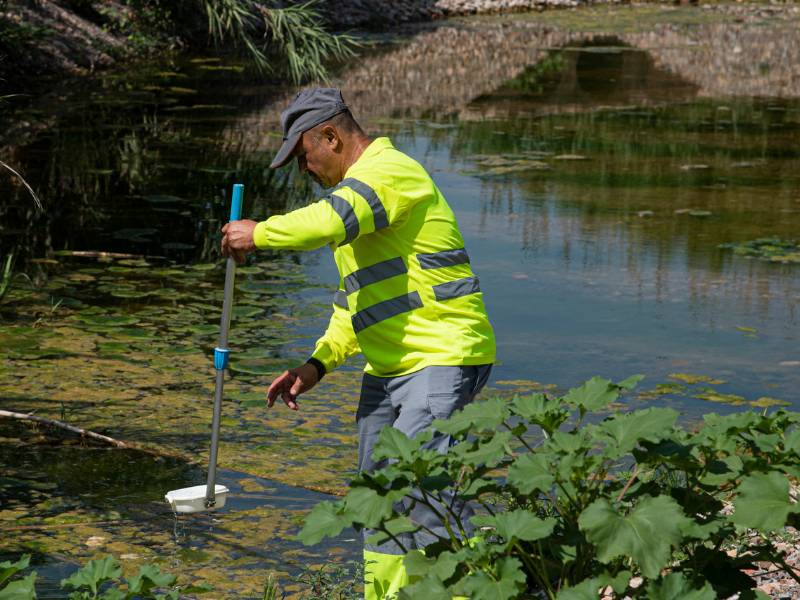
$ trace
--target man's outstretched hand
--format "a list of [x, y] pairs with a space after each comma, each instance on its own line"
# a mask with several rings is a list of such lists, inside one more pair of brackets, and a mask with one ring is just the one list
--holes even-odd
[[272, 407], [276, 399], [280, 396], [286, 405], [293, 410], [297, 410], [298, 407], [296, 401], [298, 395], [307, 391], [315, 386], [318, 381], [318, 372], [316, 367], [309, 362], [298, 367], [286, 371], [275, 379], [269, 387], [267, 394], [268, 407]]
[[257, 224], [257, 221], [247, 220], [229, 221], [222, 229], [223, 236], [221, 246], [222, 255], [226, 257], [231, 256], [240, 264], [244, 262], [246, 255], [256, 249], [253, 239], [253, 232]]

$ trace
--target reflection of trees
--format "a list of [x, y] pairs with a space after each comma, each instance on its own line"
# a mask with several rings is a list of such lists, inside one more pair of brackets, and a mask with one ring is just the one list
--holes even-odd
[[[193, 110], [193, 103], [202, 104], [203, 99], [180, 100], [164, 96], [157, 77], [131, 75], [120, 89], [90, 89], [67, 100], [45, 127], [28, 129], [20, 144], [4, 146], [0, 151], [7, 160], [20, 167], [44, 201], [44, 213], [35, 213], [27, 193], [4, 174], [0, 175], [0, 256], [16, 247], [22, 256], [40, 256], [52, 250], [81, 249], [129, 252], [183, 259], [208, 259], [216, 255], [219, 226], [227, 219], [229, 199], [225, 192], [235, 180], [247, 182], [246, 208], [262, 214], [282, 209], [287, 201], [286, 176], [265, 169], [269, 158], [248, 152], [232, 136], [223, 144], [217, 133], [230, 119], [230, 106], [227, 113], [219, 108]], [[154, 230], [157, 234], [135, 234], [135, 230]], [[217, 95], [212, 98], [217, 108], [224, 99]], [[146, 87], [156, 88], [148, 93], [140, 90]], [[100, 85], [110, 88], [109, 82], [101, 80]], [[4, 143], [18, 139], [12, 134]], [[133, 230], [131, 236], [119, 232]]]

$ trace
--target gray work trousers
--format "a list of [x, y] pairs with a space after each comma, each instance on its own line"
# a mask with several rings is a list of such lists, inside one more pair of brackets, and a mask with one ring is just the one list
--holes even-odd
[[[359, 433], [359, 448], [358, 463], [359, 471], [372, 471], [385, 466], [385, 461], [374, 462], [372, 453], [381, 429], [387, 425], [396, 428], [412, 438], [429, 427], [434, 419], [444, 419], [473, 400], [488, 379], [492, 365], [474, 366], [431, 366], [410, 374], [396, 377], [378, 377], [368, 374], [364, 375], [356, 419]], [[429, 528], [442, 537], [448, 537], [445, 527], [427, 507], [414, 501], [415, 493], [403, 500], [403, 508], [411, 507], [410, 516], [413, 521]], [[433, 534], [423, 530], [412, 534], [404, 534], [398, 537], [406, 549], [423, 548], [437, 539]], [[364, 529], [365, 550], [396, 555], [405, 553], [395, 542], [389, 541], [378, 546], [366, 544], [366, 540], [375, 531]], [[454, 442], [450, 435], [438, 433], [424, 446], [444, 453]], [[448, 494], [444, 500], [462, 515], [462, 523], [469, 527], [470, 508]]]

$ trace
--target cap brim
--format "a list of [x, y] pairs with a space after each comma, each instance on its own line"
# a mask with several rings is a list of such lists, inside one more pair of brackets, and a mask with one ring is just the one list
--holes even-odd
[[270, 165], [271, 169], [279, 168], [287, 164], [291, 160], [293, 151], [303, 133], [299, 133], [293, 136], [292, 136], [285, 140]]

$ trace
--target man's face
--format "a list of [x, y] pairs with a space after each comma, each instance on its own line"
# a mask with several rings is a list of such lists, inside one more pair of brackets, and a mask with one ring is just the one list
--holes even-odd
[[325, 189], [338, 183], [335, 173], [335, 163], [336, 155], [332, 152], [326, 139], [311, 129], [303, 134], [294, 151], [300, 172], [307, 172], [312, 179]]

